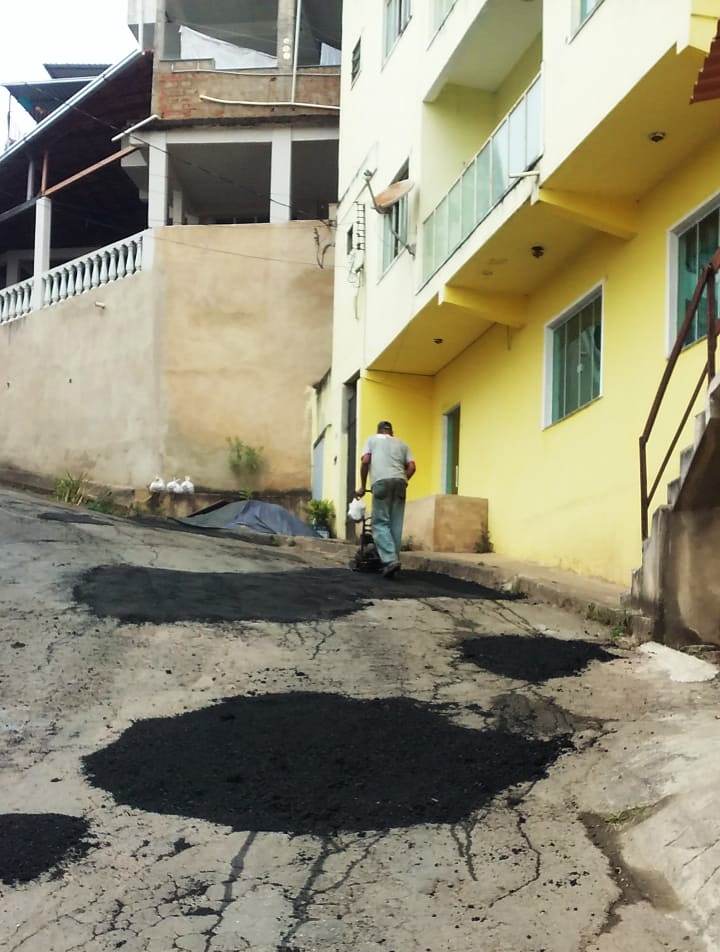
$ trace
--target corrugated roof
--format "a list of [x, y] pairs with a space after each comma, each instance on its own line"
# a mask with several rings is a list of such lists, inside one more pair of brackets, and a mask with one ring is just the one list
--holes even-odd
[[691, 103], [720, 99], [720, 25], [717, 33], [694, 88]]
[[86, 99], [91, 96], [109, 80], [119, 75], [132, 66], [144, 57], [144, 53], [138, 50], [132, 52], [122, 60], [93, 79], [43, 120], [23, 138], [15, 143], [0, 156], [0, 165], [4, 165], [16, 154], [23, 151], [29, 143], [42, 137], [44, 133], [67, 113]]
[[44, 81], [2, 84], [36, 122], [41, 121], [80, 90], [91, 81], [89, 77], [70, 79], [49, 79]]
[[106, 63], [102, 64], [92, 63], [44, 63], [44, 67], [52, 79], [64, 79], [84, 77], [92, 78], [107, 70], [111, 64]]

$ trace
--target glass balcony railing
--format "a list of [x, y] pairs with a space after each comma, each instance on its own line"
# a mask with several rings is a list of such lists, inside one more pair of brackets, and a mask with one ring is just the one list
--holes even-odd
[[423, 277], [425, 281], [436, 272], [514, 186], [520, 179], [512, 177], [533, 167], [543, 153], [542, 104], [542, 76], [538, 76], [490, 137], [449, 191], [423, 224]]

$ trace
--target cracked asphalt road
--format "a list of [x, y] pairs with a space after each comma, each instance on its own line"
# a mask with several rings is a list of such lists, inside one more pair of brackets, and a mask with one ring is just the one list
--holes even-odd
[[[0, 807], [18, 830], [33, 825], [17, 815], [50, 814], [80, 819], [89, 829], [87, 841], [28, 882], [12, 882], [12, 856], [4, 855], [0, 891], [0, 948], [9, 952], [241, 952], [638, 952], [692, 952], [715, 947], [702, 942], [703, 925], [660, 872], [632, 867], [622, 859], [623, 832], [661, 809], [660, 786], [631, 766], [632, 755], [656, 756], [674, 712], [703, 712], [717, 702], [717, 685], [671, 685], [634, 654], [607, 643], [607, 631], [553, 607], [433, 588], [420, 596], [384, 598], [381, 579], [349, 614], [281, 621], [232, 617], [225, 605], [221, 621], [139, 621], [135, 611], [96, 613], [72, 595], [80, 580], [99, 566], [132, 566], [161, 573], [203, 573], [230, 579], [236, 594], [239, 576], [277, 580], [278, 618], [285, 618], [283, 599], [300, 599], [299, 572], [339, 587], [344, 580], [331, 556], [139, 525], [109, 517], [74, 522], [62, 507], [9, 491], [0, 491]], [[226, 781], [242, 810], [204, 809]], [[11, 849], [42, 850], [42, 842], [25, 831]], [[99, 784], [86, 767], [99, 759], [113, 779]], [[291, 704], [276, 723], [264, 713], [289, 697]], [[551, 638], [565, 645], [554, 675]], [[243, 737], [249, 709], [260, 733]], [[206, 721], [216, 713], [222, 743]], [[168, 764], [151, 774], [147, 758]], [[309, 718], [305, 732], [287, 718]], [[593, 644], [567, 649], [577, 638]]]

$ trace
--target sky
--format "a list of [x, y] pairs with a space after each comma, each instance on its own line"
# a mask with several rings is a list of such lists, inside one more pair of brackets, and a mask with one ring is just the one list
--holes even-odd
[[[127, 24], [128, 0], [4, 0], [0, 0], [0, 82], [13, 82], [47, 78], [42, 62], [115, 63], [137, 46]], [[34, 125], [20, 105], [13, 101], [10, 116], [11, 137], [18, 138]], [[0, 88], [0, 152], [6, 146], [9, 97], [6, 90]]]

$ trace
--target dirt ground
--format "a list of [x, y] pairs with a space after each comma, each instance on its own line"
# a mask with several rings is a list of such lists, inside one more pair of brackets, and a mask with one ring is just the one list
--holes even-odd
[[677, 683], [652, 660], [611, 639], [608, 631], [560, 610], [437, 576], [408, 572], [391, 583], [351, 574], [329, 556], [74, 512], [33, 497], [0, 490], [0, 948], [12, 952], [242, 952], [695, 952], [719, 948], [720, 832], [717, 811], [718, 682]]

